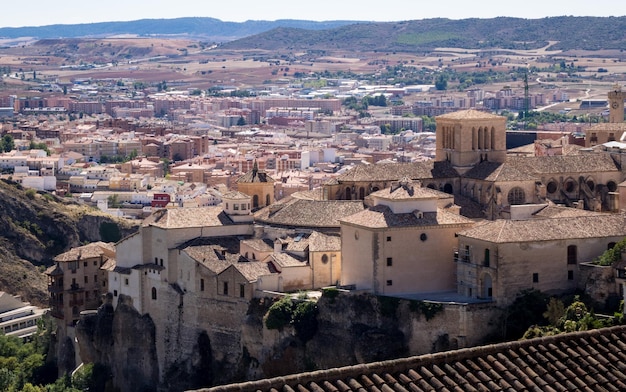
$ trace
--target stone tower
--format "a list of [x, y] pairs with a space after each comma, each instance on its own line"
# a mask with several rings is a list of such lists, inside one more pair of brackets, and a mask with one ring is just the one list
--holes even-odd
[[609, 123], [620, 123], [624, 122], [624, 104], [625, 94], [622, 90], [620, 85], [616, 84], [613, 88], [608, 94], [608, 99], [610, 108], [609, 117]]
[[477, 110], [470, 109], [446, 114], [436, 117], [436, 161], [449, 161], [460, 174], [467, 172], [475, 165], [483, 161], [498, 162], [503, 163], [506, 158], [506, 118]]

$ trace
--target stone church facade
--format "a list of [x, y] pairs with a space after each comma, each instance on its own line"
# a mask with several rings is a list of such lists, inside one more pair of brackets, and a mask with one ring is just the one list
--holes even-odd
[[438, 116], [436, 134], [436, 157], [434, 161], [425, 162], [358, 165], [325, 185], [324, 197], [330, 200], [364, 200], [369, 194], [385, 188], [404, 177], [421, 182], [423, 186], [453, 194], [458, 205], [463, 205], [461, 199], [468, 201], [480, 212], [476, 217], [484, 217], [490, 219], [509, 218], [511, 206], [548, 202], [595, 211], [616, 211], [618, 207], [617, 187], [624, 180], [625, 174], [620, 165], [607, 153], [591, 150], [572, 155], [529, 157], [514, 157], [506, 155], [506, 122], [504, 117], [471, 109]]

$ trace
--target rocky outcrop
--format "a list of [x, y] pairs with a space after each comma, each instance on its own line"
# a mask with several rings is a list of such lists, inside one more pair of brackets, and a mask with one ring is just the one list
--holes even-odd
[[106, 242], [115, 241], [136, 231], [138, 226], [135, 222], [113, 218], [102, 214], [98, 211], [46, 193], [37, 193], [32, 190], [26, 190], [16, 183], [0, 180], [0, 203], [3, 212], [0, 216], [0, 290], [20, 295], [26, 300], [40, 306], [48, 305], [47, 278], [37, 267], [51, 266], [53, 257], [81, 244], [101, 240]]
[[95, 312], [87, 312], [82, 316], [76, 327], [76, 332], [82, 361], [106, 365], [110, 369], [113, 375], [113, 384], [117, 386], [121, 392], [147, 391], [156, 389], [159, 378], [159, 374], [155, 342], [155, 326], [149, 315], [140, 315], [132, 305], [132, 300], [124, 295], [120, 295], [117, 308], [113, 310], [110, 299]]
[[[264, 317], [274, 300], [270, 298], [254, 299], [247, 309], [217, 302], [188, 318], [183, 315], [195, 312], [192, 298], [186, 298], [180, 307], [164, 306], [170, 317], [155, 316], [156, 326], [149, 315], [139, 315], [132, 307], [129, 299], [121, 295], [119, 307], [114, 312], [110, 304], [105, 304], [93, 315], [82, 316], [77, 329], [81, 355], [84, 360], [103, 364], [112, 370], [115, 385], [126, 392], [142, 386], [170, 391], [179, 391], [221, 384], [283, 375], [293, 373], [396, 358], [476, 345], [484, 342], [484, 338], [498, 328], [499, 311], [488, 304], [476, 304], [469, 312], [466, 305], [436, 306], [413, 301], [369, 295], [345, 293], [333, 296], [324, 295], [318, 302], [316, 317], [309, 322], [315, 324], [314, 333], [303, 338], [302, 331], [289, 322], [280, 329], [269, 330], [264, 323]], [[193, 322], [194, 317], [206, 317], [207, 322]]]

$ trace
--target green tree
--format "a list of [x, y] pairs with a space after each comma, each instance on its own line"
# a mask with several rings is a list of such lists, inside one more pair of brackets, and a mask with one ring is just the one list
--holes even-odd
[[448, 83], [448, 79], [444, 74], [440, 74], [437, 78], [435, 82], [435, 88], [438, 90], [446, 90], [447, 88]]
[[0, 142], [0, 150], [2, 150], [2, 152], [9, 152], [15, 149], [15, 145], [13, 136], [7, 134], [2, 137], [2, 138]]

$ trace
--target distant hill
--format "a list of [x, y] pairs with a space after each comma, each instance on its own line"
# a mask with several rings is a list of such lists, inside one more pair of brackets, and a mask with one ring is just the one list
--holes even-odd
[[254, 49], [275, 50], [281, 49], [304, 50], [352, 50], [356, 49], [370, 51], [412, 51], [429, 50], [439, 47], [449, 47], [473, 49], [499, 48], [504, 49], [535, 49], [547, 46], [550, 41], [558, 41], [549, 49], [570, 50], [589, 50], [612, 49], [623, 50], [626, 46], [626, 17], [578, 17], [565, 16], [539, 19], [527, 19], [504, 17], [488, 19], [465, 19], [461, 20], [433, 19], [379, 23], [361, 23], [341, 26], [331, 29], [312, 31], [290, 26], [284, 26], [256, 35], [226, 43], [222, 47], [232, 49]]
[[626, 17], [581, 17], [564, 16], [539, 19], [528, 19], [505, 17], [486, 19], [470, 19], [454, 20], [441, 18], [395, 22], [331, 21], [322, 22], [299, 20], [225, 22], [212, 18], [145, 19], [136, 21], [12, 28], [0, 28], [0, 37], [11, 39], [22, 37], [32, 37], [40, 39], [59, 38], [110, 37], [128, 35], [144, 37], [182, 37], [220, 43], [224, 49], [294, 50], [395, 51], [405, 52], [428, 51], [438, 47], [451, 47], [473, 49], [535, 49], [545, 47], [552, 41], [556, 42], [549, 48], [561, 50], [624, 50], [626, 46]]
[[228, 41], [254, 35], [280, 27], [284, 27], [311, 30], [330, 29], [345, 25], [359, 23], [354, 21], [330, 21], [322, 22], [298, 20], [257, 21], [235, 22], [224, 22], [218, 19], [203, 17], [189, 17], [187, 18], [161, 19], [146, 19], [123, 22], [108, 22], [84, 24], [52, 25], [38, 27], [0, 28], [0, 38], [7, 38], [32, 37], [41, 39], [50, 38], [68, 38], [105, 37], [119, 35], [157, 36], [184, 36], [218, 42]]

